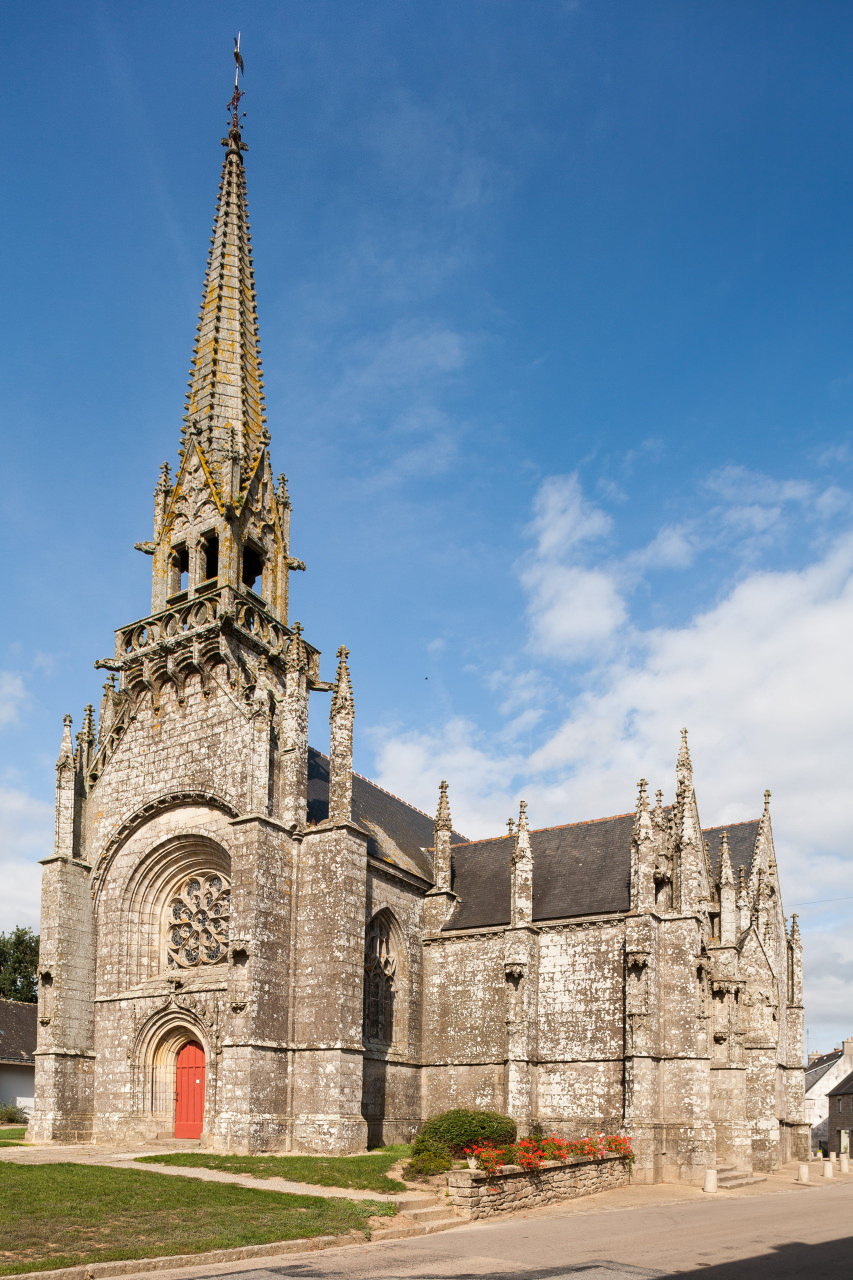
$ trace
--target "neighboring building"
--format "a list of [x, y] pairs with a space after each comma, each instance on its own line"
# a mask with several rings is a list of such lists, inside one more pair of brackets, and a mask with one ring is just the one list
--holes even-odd
[[[235, 103], [222, 174], [176, 478], [165, 463], [155, 493], [154, 535], [138, 548], [153, 558], [151, 612], [118, 630], [97, 722], [89, 706], [74, 745], [67, 715], [57, 769], [55, 853], [44, 862], [39, 989], [40, 1034], [32, 1141], [145, 1141], [160, 1132], [199, 1137], [218, 1151], [350, 1151], [409, 1137], [425, 1117], [451, 1106], [492, 1107], [566, 1135], [625, 1129], [636, 1138], [636, 1178], [697, 1180], [718, 1161], [764, 1170], [808, 1149], [803, 1114], [801, 945], [795, 919], [786, 933], [768, 807], [752, 822], [702, 830], [685, 734], [673, 805], [649, 804], [643, 781], [635, 813], [531, 832], [523, 804], [515, 832], [471, 843], [452, 830], [446, 784], [442, 783], [436, 821], [352, 772], [353, 696], [344, 648], [333, 684], [321, 680], [319, 654], [288, 615], [288, 575], [304, 567], [290, 551], [290, 505], [283, 476], [274, 482], [264, 407], [241, 137]], [[308, 747], [308, 698], [331, 692], [329, 756]]]
[[851, 1072], [837, 1085], [828, 1092], [828, 1153], [843, 1154], [850, 1154], [850, 1139], [853, 1128], [853, 1072]]
[[810, 1128], [812, 1153], [816, 1153], [822, 1146], [826, 1151], [828, 1136], [827, 1122], [829, 1111], [828, 1096], [831, 1090], [853, 1070], [853, 1038], [844, 1041], [842, 1049], [836, 1049], [826, 1055], [811, 1055], [805, 1070], [805, 1104], [804, 1117]]
[[37, 1038], [37, 1005], [0, 998], [0, 1103], [12, 1102], [28, 1112], [33, 1109], [36, 1046]]

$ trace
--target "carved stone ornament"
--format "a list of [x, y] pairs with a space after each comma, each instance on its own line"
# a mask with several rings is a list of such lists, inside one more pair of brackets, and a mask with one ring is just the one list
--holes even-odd
[[187, 968], [224, 961], [227, 955], [230, 908], [230, 887], [225, 877], [217, 873], [189, 877], [169, 904], [167, 920], [167, 949], [168, 965]]

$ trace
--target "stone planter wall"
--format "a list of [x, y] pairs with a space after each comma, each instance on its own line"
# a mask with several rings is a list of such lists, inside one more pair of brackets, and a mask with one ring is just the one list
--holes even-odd
[[520, 1166], [504, 1165], [491, 1177], [481, 1170], [455, 1170], [448, 1173], [449, 1203], [458, 1211], [472, 1220], [549, 1204], [627, 1185], [630, 1179], [629, 1159], [623, 1156], [609, 1155], [600, 1160], [579, 1160], [571, 1162], [545, 1162], [539, 1171], [525, 1172]]

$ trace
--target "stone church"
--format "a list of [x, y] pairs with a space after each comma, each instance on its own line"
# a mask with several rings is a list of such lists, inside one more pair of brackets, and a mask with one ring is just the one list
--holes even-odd
[[[678, 754], [674, 802], [650, 801], [644, 781], [630, 814], [531, 830], [524, 805], [507, 833], [472, 842], [453, 830], [446, 783], [441, 783], [435, 820], [352, 771], [354, 701], [345, 647], [338, 650], [334, 681], [322, 679], [320, 654], [289, 614], [288, 577], [305, 566], [290, 553], [290, 505], [284, 477], [273, 475], [266, 423], [242, 138], [235, 95], [196, 336], [177, 472], [164, 463], [155, 489], [153, 537], [136, 547], [152, 559], [152, 597], [147, 615], [118, 629], [97, 718], [89, 705], [75, 741], [66, 715], [57, 767], [55, 849], [43, 864], [36, 1096], [30, 1142], [143, 1142], [159, 1135], [193, 1138], [218, 1151], [350, 1152], [410, 1137], [424, 1118], [452, 1106], [492, 1108], [566, 1136], [618, 1130], [633, 1135], [640, 1180], [699, 1180], [710, 1165], [766, 1170], [795, 1155], [804, 1156], [801, 945], [795, 916], [789, 930], [783, 915], [768, 804], [753, 822], [702, 829], [685, 734]], [[328, 753], [308, 745], [308, 701], [331, 696]]]

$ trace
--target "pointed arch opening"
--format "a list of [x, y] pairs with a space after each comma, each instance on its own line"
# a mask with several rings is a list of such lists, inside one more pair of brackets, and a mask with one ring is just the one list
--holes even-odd
[[363, 1039], [365, 1044], [379, 1048], [390, 1048], [399, 1040], [400, 1020], [397, 1008], [401, 951], [399, 926], [391, 911], [384, 909], [374, 915], [367, 926], [365, 945], [363, 1010]]

